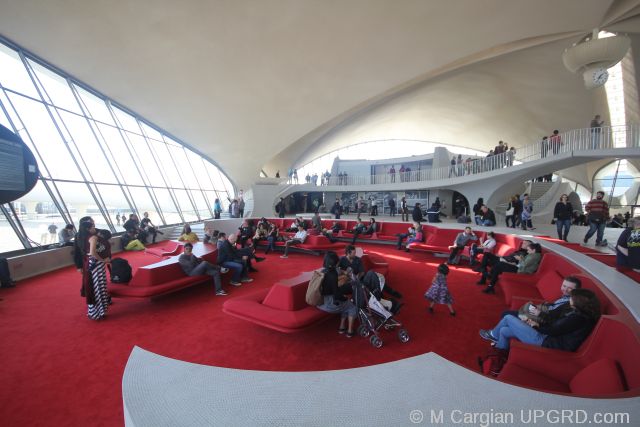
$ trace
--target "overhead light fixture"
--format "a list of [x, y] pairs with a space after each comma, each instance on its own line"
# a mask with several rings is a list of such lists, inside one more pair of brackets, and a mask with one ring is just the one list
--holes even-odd
[[568, 48], [564, 52], [562, 56], [563, 62], [566, 68], [573, 73], [582, 72], [586, 88], [591, 89], [604, 85], [608, 78], [608, 74], [607, 69], [613, 66], [622, 60], [630, 47], [630, 39], [624, 35], [613, 35], [609, 37], [598, 38], [599, 30], [595, 29], [591, 35], [584, 38], [579, 42]]

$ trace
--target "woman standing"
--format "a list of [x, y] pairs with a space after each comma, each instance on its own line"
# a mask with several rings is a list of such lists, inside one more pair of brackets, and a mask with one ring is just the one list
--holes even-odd
[[521, 225], [523, 230], [534, 230], [535, 228], [533, 227], [532, 220], [533, 203], [530, 200], [528, 194], [524, 194], [522, 202]]
[[556, 224], [558, 237], [561, 240], [568, 241], [567, 239], [571, 225], [571, 221], [573, 212], [572, 204], [568, 202], [568, 196], [565, 194], [561, 194], [560, 201], [556, 203], [554, 210], [554, 220]]
[[221, 214], [222, 210], [222, 206], [219, 199], [217, 197], [214, 202], [214, 219], [220, 219]]
[[98, 320], [102, 318], [106, 315], [108, 306], [110, 302], [110, 298], [107, 291], [107, 282], [106, 267], [110, 262], [110, 246], [108, 240], [99, 238], [95, 226], [93, 222], [86, 221], [80, 224], [80, 229], [78, 237], [79, 241], [79, 245], [84, 254], [83, 285], [81, 295], [85, 297], [88, 307], [88, 317], [92, 320]]
[[476, 225], [482, 225], [481, 223], [482, 213], [481, 208], [484, 204], [483, 198], [478, 198], [477, 202], [473, 207], [474, 218]]

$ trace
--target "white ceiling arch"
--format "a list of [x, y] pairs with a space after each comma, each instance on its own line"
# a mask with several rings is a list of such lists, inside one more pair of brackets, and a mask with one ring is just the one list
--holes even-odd
[[351, 116], [380, 96], [464, 60], [514, 43], [535, 40], [542, 44], [556, 37], [585, 33], [605, 22], [632, 23], [637, 12], [638, 0], [482, 0], [431, 1], [341, 0], [187, 0], [179, 2], [164, 0], [70, 2], [61, 0], [23, 0], [19, 2], [2, 0], [0, 31], [4, 36], [127, 107], [214, 159], [239, 186], [250, 186], [266, 163], [269, 174], [272, 168], [296, 160], [327, 131], [327, 125], [348, 112]]

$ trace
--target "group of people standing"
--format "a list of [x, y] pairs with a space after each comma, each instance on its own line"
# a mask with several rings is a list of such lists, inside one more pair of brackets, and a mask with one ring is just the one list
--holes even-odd
[[505, 217], [506, 227], [515, 228], [519, 226], [524, 230], [536, 230], [532, 223], [533, 203], [530, 199], [528, 193], [526, 193], [521, 196], [516, 194], [511, 197], [505, 213]]

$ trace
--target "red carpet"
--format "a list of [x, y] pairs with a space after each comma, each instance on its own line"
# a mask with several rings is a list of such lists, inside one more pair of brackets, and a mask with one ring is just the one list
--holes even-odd
[[[87, 320], [84, 300], [79, 296], [80, 276], [73, 268], [67, 268], [19, 283], [16, 289], [3, 289], [0, 294], [0, 331], [3, 342], [0, 352], [2, 367], [0, 378], [0, 416], [6, 426], [46, 425], [115, 426], [123, 425], [121, 382], [126, 362], [134, 345], [171, 358], [202, 364], [246, 369], [298, 371], [342, 369], [387, 362], [433, 351], [452, 361], [477, 371], [476, 358], [489, 347], [478, 337], [478, 329], [493, 326], [504, 307], [502, 295], [488, 296], [481, 293], [481, 287], [474, 284], [478, 276], [466, 267], [453, 268], [449, 278], [449, 286], [455, 300], [456, 317], [449, 316], [446, 306], [437, 306], [435, 315], [428, 314], [423, 296], [431, 281], [435, 268], [443, 259], [420, 253], [406, 253], [387, 247], [365, 246], [368, 250], [384, 255], [390, 263], [389, 284], [403, 293], [405, 305], [397, 318], [404, 322], [411, 337], [410, 343], [401, 344], [393, 332], [383, 333], [384, 348], [376, 350], [366, 340], [358, 337], [349, 339], [337, 334], [338, 318], [298, 334], [281, 334], [223, 314], [220, 309], [225, 299], [268, 286], [276, 280], [294, 276], [300, 271], [308, 271], [320, 266], [322, 257], [294, 254], [287, 260], [281, 260], [278, 253], [269, 255], [268, 260], [255, 266], [261, 271], [253, 274], [255, 281], [240, 288], [224, 287], [231, 292], [229, 297], [214, 297], [211, 285], [200, 285], [153, 300], [116, 299], [105, 320], [95, 322]], [[160, 258], [142, 253], [126, 254], [134, 266], [157, 262]], [[222, 281], [227, 285], [228, 275]]]

